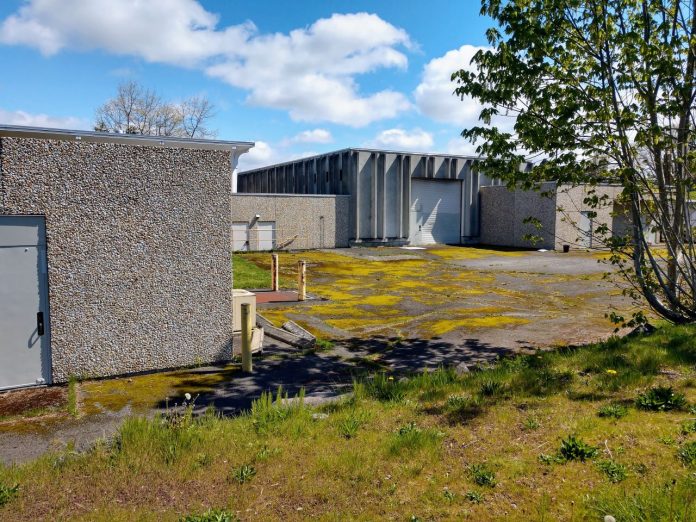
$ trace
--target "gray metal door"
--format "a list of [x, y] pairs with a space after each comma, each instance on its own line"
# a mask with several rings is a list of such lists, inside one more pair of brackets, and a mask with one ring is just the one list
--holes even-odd
[[27, 216], [0, 216], [0, 389], [48, 383], [50, 379], [50, 356], [47, 270], [46, 257], [45, 226], [43, 217]]
[[413, 179], [411, 187], [410, 231], [409, 240], [412, 245], [424, 245], [437, 243], [444, 244], [459, 244], [461, 240], [461, 182], [450, 180], [421, 180]]

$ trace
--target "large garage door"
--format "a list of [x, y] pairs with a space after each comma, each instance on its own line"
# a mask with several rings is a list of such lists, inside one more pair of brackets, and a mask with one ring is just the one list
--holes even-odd
[[410, 230], [409, 240], [412, 245], [424, 245], [436, 243], [448, 243], [459, 244], [461, 240], [460, 232], [461, 220], [461, 181], [427, 180], [414, 180], [413, 179], [411, 187]]
[[44, 220], [40, 217], [16, 217], [0, 216], [0, 389], [48, 383], [50, 379], [49, 328], [47, 285], [46, 246], [44, 231]]

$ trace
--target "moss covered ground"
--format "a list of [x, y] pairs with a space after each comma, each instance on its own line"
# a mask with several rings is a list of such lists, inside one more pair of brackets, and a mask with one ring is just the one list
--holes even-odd
[[[314, 251], [280, 254], [281, 282], [288, 288], [295, 288], [297, 262], [302, 259], [307, 262], [308, 292], [322, 300], [259, 307], [259, 311], [278, 326], [290, 318], [322, 338], [362, 338], [377, 335], [428, 339], [464, 332], [479, 331], [483, 329], [508, 329], [529, 324], [537, 320], [561, 318], [569, 322], [581, 320], [593, 335], [593, 329], [607, 333], [613, 329], [605, 317], [613, 297], [621, 308], [628, 305], [620, 296], [620, 289], [604, 281], [593, 260], [588, 259], [593, 271], [582, 274], [547, 273], [492, 269], [467, 269], [461, 262], [484, 259], [521, 259], [527, 252], [439, 246], [419, 251], [387, 250], [388, 255], [366, 255], [354, 250]], [[254, 253], [236, 257], [235, 279], [238, 270], [246, 274], [250, 265], [268, 275], [270, 269], [270, 253]], [[563, 343], [562, 333], [554, 342]]]
[[383, 372], [358, 378], [351, 397], [315, 408], [262, 396], [249, 412], [233, 418], [220, 418], [212, 412], [197, 419], [181, 408], [152, 419], [134, 416], [126, 420], [114, 440], [99, 442], [89, 453], [54, 452], [26, 465], [0, 468], [0, 520], [173, 521], [214, 509], [234, 520], [577, 520], [601, 520], [608, 514], [620, 521], [696, 521], [696, 326], [663, 327], [650, 336], [608, 340], [604, 343], [515, 357], [459, 375], [449, 369], [395, 376]]

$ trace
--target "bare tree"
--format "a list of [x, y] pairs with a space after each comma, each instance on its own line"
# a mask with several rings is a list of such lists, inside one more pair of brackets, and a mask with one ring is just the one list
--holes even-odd
[[215, 114], [214, 106], [207, 98], [200, 96], [191, 97], [180, 103], [164, 102], [154, 90], [148, 89], [133, 81], [128, 81], [119, 85], [115, 97], [107, 101], [96, 110], [94, 128], [98, 131], [119, 133], [196, 138], [214, 137], [217, 132], [209, 127], [209, 123]]

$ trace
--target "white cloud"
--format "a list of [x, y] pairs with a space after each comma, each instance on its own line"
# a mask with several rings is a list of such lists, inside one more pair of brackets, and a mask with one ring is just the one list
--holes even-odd
[[356, 76], [384, 68], [406, 69], [408, 59], [400, 49], [413, 48], [408, 34], [371, 13], [337, 14], [318, 20], [308, 27], [294, 30], [288, 33], [260, 34], [251, 22], [218, 29], [218, 16], [204, 9], [197, 0], [89, 0], [30, 0], [0, 24], [0, 43], [31, 46], [50, 56], [64, 49], [86, 50], [101, 49], [113, 54], [137, 56], [147, 61], [202, 69], [208, 74], [249, 92], [247, 100], [251, 104], [286, 110], [293, 119], [303, 121], [325, 121], [359, 127], [381, 119], [391, 118], [412, 107], [404, 94], [389, 89], [367, 94], [361, 94]]
[[446, 153], [454, 155], [469, 156], [480, 156], [476, 151], [478, 143], [472, 143], [468, 140], [461, 137], [449, 140], [446, 146]]
[[453, 94], [456, 84], [450, 80], [453, 72], [464, 69], [472, 71], [476, 69], [469, 63], [477, 51], [487, 48], [468, 45], [463, 45], [458, 49], [449, 51], [444, 55], [432, 60], [424, 66], [421, 82], [416, 88], [413, 94], [417, 105], [421, 113], [437, 121], [458, 125], [463, 128], [478, 124], [478, 117], [482, 108], [481, 104], [467, 96], [462, 100], [457, 96]]
[[316, 128], [318, 129], [306, 130], [299, 133], [287, 141], [288, 144], [293, 143], [319, 143], [323, 144], [333, 142], [333, 135], [327, 129]]
[[4, 110], [0, 108], [0, 123], [7, 125], [15, 125], [50, 128], [72, 129], [83, 130], [89, 129], [89, 125], [82, 119], [75, 117], [58, 117], [45, 114], [32, 114], [21, 110], [13, 111]]
[[249, 170], [303, 158], [316, 155], [318, 153], [313, 151], [294, 152], [290, 152], [285, 149], [279, 149], [264, 141], [256, 141], [254, 146], [249, 152], [242, 155], [239, 160], [238, 165], [238, 171], [242, 172]]
[[434, 142], [432, 134], [418, 128], [408, 131], [401, 129], [395, 128], [380, 132], [369, 145], [374, 147], [395, 149], [417, 151], [428, 150], [432, 147]]

